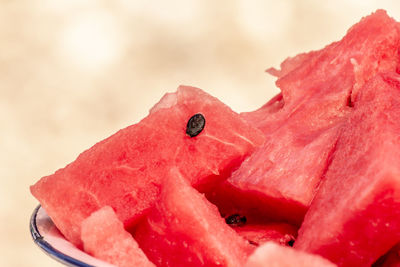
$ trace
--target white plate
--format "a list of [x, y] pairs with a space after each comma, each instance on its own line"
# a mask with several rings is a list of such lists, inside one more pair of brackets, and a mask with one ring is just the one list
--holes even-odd
[[54, 259], [68, 266], [89, 267], [93, 266], [102, 267], [115, 267], [115, 266], [102, 261], [95, 258], [77, 248], [64, 238], [62, 234], [61, 234], [43, 208], [39, 205], [33, 212], [30, 222], [30, 231], [35, 244], [39, 246], [45, 253]]

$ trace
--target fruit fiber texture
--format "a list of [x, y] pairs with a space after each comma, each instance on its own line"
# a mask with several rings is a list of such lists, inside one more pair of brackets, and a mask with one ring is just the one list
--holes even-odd
[[155, 267], [155, 265], [149, 261], [144, 253], [138, 246], [137, 242], [133, 239], [132, 235], [125, 230], [122, 222], [117, 217], [115, 213], [111, 207], [106, 206], [92, 214], [82, 222], [82, 229], [81, 238], [83, 242], [84, 250], [95, 257], [120, 267], [135, 267], [139, 266], [148, 267]]
[[245, 267], [291, 267], [295, 266], [298, 267], [332, 267], [336, 266], [336, 265], [321, 257], [317, 255], [313, 255], [305, 252], [296, 250], [290, 247], [282, 246], [277, 244], [273, 242], [268, 242], [263, 245], [257, 248], [253, 254], [249, 257]]
[[232, 228], [228, 226], [220, 215], [217, 208], [213, 205], [200, 193], [192, 187], [178, 170], [174, 167], [164, 181], [160, 198], [144, 220], [137, 227], [134, 236], [140, 246], [152, 262], [159, 266], [243, 266], [248, 255], [253, 249], [250, 244], [236, 233]]
[[380, 10], [364, 18], [350, 29], [342, 40], [331, 44], [319, 51], [314, 51], [285, 60], [281, 65], [281, 70], [270, 69], [269, 72], [278, 77], [277, 84], [282, 92], [259, 110], [252, 113], [242, 113], [243, 117], [263, 131], [266, 137], [265, 143], [253, 153], [227, 181], [221, 185], [223, 194], [208, 197], [223, 210], [234, 212], [242, 210], [251, 211], [258, 216], [272, 214], [275, 219], [281, 219], [300, 224], [315, 194], [328, 166], [337, 141], [338, 135], [345, 119], [351, 111], [353, 103], [365, 82], [377, 73], [396, 70], [399, 60], [400, 31], [398, 23], [386, 15], [385, 11]]
[[[171, 167], [177, 167], [197, 189], [206, 190], [227, 177], [255, 148], [263, 143], [264, 137], [260, 131], [251, 126], [236, 113], [217, 99], [197, 88], [182, 86], [174, 93], [168, 94], [153, 108], [148, 116], [138, 123], [121, 130], [81, 154], [74, 162], [59, 170], [54, 174], [43, 178], [31, 187], [31, 192], [40, 202], [60, 231], [74, 244], [80, 246], [80, 223], [93, 212], [106, 205], [110, 205], [127, 228], [133, 227], [141, 217], [142, 218], [157, 199], [162, 181]], [[200, 112], [205, 118], [205, 126], [200, 134], [192, 138], [186, 134], [188, 119]]]
[[268, 223], [270, 224], [251, 225], [247, 225], [236, 227], [232, 227], [236, 232], [245, 239], [252, 245], [256, 247], [265, 243], [271, 241], [275, 242], [281, 245], [292, 246], [297, 236], [297, 228], [289, 224], [283, 223]]
[[400, 75], [392, 73], [378, 75], [367, 83], [355, 99], [354, 110], [347, 122], [340, 137], [325, 179], [316, 195], [299, 231], [299, 235], [295, 243], [295, 248], [309, 252], [319, 254], [340, 266], [369, 266], [400, 240], [400, 87]]

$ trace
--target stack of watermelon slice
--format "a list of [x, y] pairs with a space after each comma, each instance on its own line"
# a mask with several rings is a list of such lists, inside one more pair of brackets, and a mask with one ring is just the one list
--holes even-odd
[[64, 236], [78, 247], [95, 256], [118, 266], [297, 266], [399, 266], [400, 222], [400, 63], [400, 24], [379, 10], [352, 27], [343, 39], [320, 50], [302, 54], [284, 61], [280, 70], [268, 69], [269, 73], [277, 77], [277, 84], [282, 92], [256, 111], [237, 114], [217, 99], [197, 88], [182, 86], [174, 93], [166, 94], [141, 122], [123, 129], [84, 152], [72, 163], [41, 180], [31, 187], [31, 192], [40, 202]]

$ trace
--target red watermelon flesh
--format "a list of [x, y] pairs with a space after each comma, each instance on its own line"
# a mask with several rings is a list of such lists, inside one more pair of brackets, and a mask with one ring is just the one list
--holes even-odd
[[399, 243], [390, 250], [376, 262], [371, 266], [373, 267], [400, 267], [400, 243]]
[[[289, 122], [276, 133], [278, 138], [273, 140], [268, 138], [262, 149], [255, 151], [249, 159], [245, 161], [241, 167], [227, 181], [244, 192], [239, 195], [245, 195], [240, 198], [248, 198], [248, 202], [258, 206], [257, 212], [272, 214], [275, 219], [288, 219], [293, 222], [299, 224], [307, 208], [311, 202], [321, 179], [329, 163], [330, 156], [334, 149], [338, 134], [339, 125], [331, 128], [312, 133], [309, 132], [303, 135], [299, 131], [295, 134], [296, 130], [290, 130], [291, 123]], [[298, 209], [295, 213], [288, 214], [288, 211]], [[256, 203], [263, 203], [266, 205], [260, 206]], [[238, 206], [245, 204], [238, 201]], [[298, 128], [294, 125], [293, 129]], [[256, 192], [262, 192], [258, 195]], [[268, 152], [268, 156], [264, 155]]]
[[400, 76], [396, 74], [384, 74], [377, 76], [369, 81], [355, 100], [355, 107], [339, 139], [332, 162], [326, 174], [325, 179], [316, 195], [299, 231], [299, 235], [295, 243], [295, 248], [318, 254], [329, 259], [340, 266], [369, 266], [400, 240], [400, 90]]
[[236, 232], [245, 239], [252, 245], [257, 246], [261, 245], [269, 241], [272, 241], [282, 245], [292, 246], [297, 235], [297, 228], [289, 224], [283, 223], [268, 223], [270, 224], [256, 225], [246, 225], [238, 227], [232, 227]]
[[[284, 106], [274, 110], [272, 115], [268, 108], [258, 110], [252, 117], [250, 114], [242, 115], [251, 122], [261, 117], [264, 111], [267, 124], [259, 124], [267, 138], [264, 145], [255, 151], [227, 181], [240, 195], [240, 202], [230, 199], [236, 205], [246, 210], [256, 209], [257, 213], [271, 214], [276, 218], [291, 220], [294, 223], [300, 223], [316, 192], [330, 161], [330, 156], [334, 150], [340, 128], [344, 119], [350, 111], [352, 104], [349, 99], [355, 97], [360, 86], [375, 73], [388, 70], [396, 70], [400, 40], [399, 24], [387, 16], [384, 11], [377, 11], [352, 27], [341, 41], [332, 44], [319, 51], [299, 55], [299, 58], [291, 58], [283, 63], [281, 71], [273, 70], [272, 72], [279, 77], [277, 85], [281, 88]], [[261, 208], [253, 207], [259, 203], [265, 203]]]
[[[106, 205], [113, 208], [126, 227], [131, 227], [143, 216], [158, 198], [161, 183], [169, 169], [175, 165], [189, 179], [192, 185], [204, 190], [227, 177], [255, 147], [261, 145], [264, 140], [263, 134], [248, 124], [236, 113], [217, 99], [196, 88], [183, 86], [175, 93], [168, 95], [175, 103], [153, 111], [139, 123], [123, 129], [84, 152], [72, 163], [52, 175], [43, 178], [31, 188], [31, 192], [41, 203], [58, 228], [70, 241], [79, 246], [81, 242], [80, 237], [80, 223], [93, 212]], [[198, 135], [191, 138], [186, 133], [186, 128], [189, 118], [198, 113], [203, 114], [206, 122], [203, 131]]]
[[306, 211], [303, 206], [289, 199], [280, 198], [276, 199], [265, 195], [257, 191], [244, 191], [235, 187], [233, 187], [231, 183], [225, 181], [220, 184], [212, 191], [206, 193], [207, 199], [218, 207], [221, 214], [239, 214], [246, 217], [248, 222], [251, 224], [265, 224], [273, 222], [281, 223], [284, 222], [288, 222], [300, 228], [301, 221]]
[[283, 98], [281, 93], [274, 97], [264, 105], [256, 111], [248, 112], [244, 112], [240, 113], [240, 116], [247, 121], [252, 125], [256, 127], [265, 133], [269, 133], [273, 131], [277, 128], [282, 125], [282, 120], [286, 119], [279, 111], [284, 107], [284, 103]]
[[134, 235], [139, 245], [150, 259], [159, 266], [242, 266], [251, 250], [251, 246], [232, 229], [228, 226], [220, 215], [217, 208], [213, 205], [200, 193], [190, 186], [178, 169], [174, 168], [166, 178], [163, 185], [160, 198], [145, 219], [138, 225]]
[[[266, 70], [270, 73], [278, 77], [277, 85], [281, 89], [285, 105], [296, 105], [315, 93], [316, 92], [322, 92], [337, 96], [336, 101], [341, 105], [346, 98], [341, 97], [338, 95], [348, 96], [351, 94], [351, 99], [354, 100], [359, 90], [367, 80], [372, 77], [378, 72], [390, 70], [395, 71], [398, 64], [398, 48], [400, 43], [399, 36], [399, 25], [395, 20], [387, 16], [386, 11], [379, 10], [371, 15], [364, 18], [358, 23], [349, 29], [346, 35], [342, 40], [333, 43], [321, 50], [301, 54], [293, 58], [289, 58], [281, 64], [281, 70], [272, 69]], [[353, 80], [352, 84], [344, 84], [340, 87], [335, 87], [331, 86], [332, 79], [337, 79], [346, 81]]]
[[273, 242], [268, 242], [257, 248], [253, 254], [249, 257], [245, 267], [291, 267], [295, 266], [298, 267], [332, 267], [336, 266], [336, 265], [325, 259], [317, 255], [310, 254], [305, 252], [296, 250], [290, 247], [280, 245]]
[[132, 235], [125, 230], [122, 222], [117, 217], [115, 213], [111, 207], [106, 206], [92, 214], [82, 222], [82, 229], [81, 236], [85, 251], [95, 257], [120, 267], [129, 267], [144, 266], [149, 267], [155, 265], [149, 261], [143, 252], [138, 246], [137, 242], [133, 239]]

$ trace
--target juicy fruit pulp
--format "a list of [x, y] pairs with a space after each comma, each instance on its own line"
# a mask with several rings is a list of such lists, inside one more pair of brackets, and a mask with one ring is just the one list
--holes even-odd
[[384, 11], [378, 11], [352, 27], [341, 41], [333, 43], [323, 49], [287, 59], [281, 66], [281, 70], [270, 69], [269, 72], [278, 77], [277, 84], [283, 92], [253, 114], [247, 112], [241, 116], [253, 123], [264, 114], [266, 119], [257, 124], [267, 137], [264, 145], [256, 150], [227, 181], [222, 191], [235, 190], [231, 195], [212, 197], [219, 206], [221, 202], [227, 203], [227, 198], [233, 196], [230, 212], [245, 210], [253, 210], [257, 216], [272, 214], [275, 219], [287, 220], [300, 224], [314, 196], [330, 162], [331, 156], [334, 150], [340, 129], [346, 117], [351, 111], [352, 103], [357, 96], [363, 84], [377, 73], [396, 70], [399, 60], [400, 31], [398, 23], [387, 16]]
[[[107, 204], [113, 208], [126, 227], [134, 226], [140, 218], [142, 218], [157, 199], [163, 178], [171, 167], [177, 167], [197, 189], [205, 190], [229, 175], [232, 169], [237, 167], [245, 157], [264, 141], [263, 134], [245, 122], [240, 116], [218, 100], [199, 89], [191, 87], [180, 87], [176, 93], [168, 94], [153, 108], [150, 114], [139, 123], [123, 129], [84, 152], [71, 164], [52, 175], [43, 178], [31, 188], [32, 194], [37, 197], [56, 225], [65, 236], [76, 245], [81, 245], [80, 234], [80, 223], [94, 211]], [[200, 112], [208, 122], [199, 135], [190, 138], [186, 133], [186, 128], [189, 118]]]
[[296, 248], [321, 255], [342, 266], [369, 266], [400, 240], [400, 88], [400, 75], [390, 73], [377, 76], [368, 82], [355, 100], [355, 107], [339, 139], [332, 163], [299, 231], [299, 236], [295, 243]]
[[151, 260], [159, 266], [217, 266], [243, 266], [248, 254], [252, 249], [249, 244], [227, 225], [215, 206], [208, 202], [205, 197], [189, 185], [187, 181], [177, 169], [173, 169], [165, 180], [159, 200], [143, 222], [139, 224], [134, 234], [135, 239]]
[[126, 232], [121, 221], [117, 217], [115, 213], [111, 207], [106, 206], [93, 213], [86, 219], [82, 223], [82, 230], [81, 237], [83, 241], [85, 251], [98, 258], [121, 267], [132, 267], [136, 266], [155, 267], [155, 265], [149, 261], [130, 233]]

